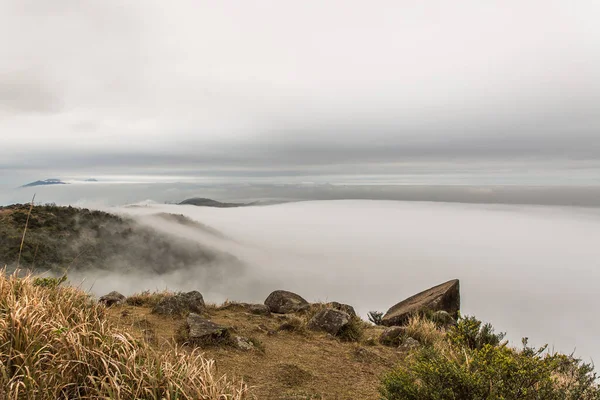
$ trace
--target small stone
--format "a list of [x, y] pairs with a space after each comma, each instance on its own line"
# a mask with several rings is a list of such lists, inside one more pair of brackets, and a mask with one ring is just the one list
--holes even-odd
[[234, 340], [235, 347], [239, 348], [238, 349], [247, 351], [252, 350], [255, 348], [254, 344], [247, 338], [240, 336], [236, 336], [235, 335]]
[[420, 347], [420, 342], [415, 339], [411, 337], [406, 337], [403, 341], [398, 348], [401, 350], [406, 351], [410, 351]]

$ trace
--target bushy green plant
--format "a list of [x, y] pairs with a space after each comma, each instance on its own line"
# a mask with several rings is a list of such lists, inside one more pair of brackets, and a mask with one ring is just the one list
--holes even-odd
[[505, 333], [495, 333], [491, 324], [485, 323], [472, 316], [466, 316], [459, 319], [458, 323], [448, 332], [448, 338], [452, 343], [466, 346], [472, 349], [480, 349], [488, 344], [494, 346], [499, 345], [505, 336]]
[[34, 278], [33, 282], [33, 286], [38, 286], [46, 288], [55, 288], [59, 286], [67, 280], [67, 276], [63, 274], [60, 278], [52, 277], [38, 277]]
[[544, 346], [540, 348], [529, 347], [525, 338], [522, 349], [514, 349], [501, 342], [503, 335], [494, 334], [491, 325], [487, 327], [473, 317], [462, 319], [462, 326], [448, 336], [446, 341], [435, 346], [424, 346], [406, 358], [404, 363], [383, 377], [380, 392], [385, 400], [541, 400], [600, 400], [600, 391], [592, 365], [584, 363], [574, 357], [561, 354], [549, 354]]

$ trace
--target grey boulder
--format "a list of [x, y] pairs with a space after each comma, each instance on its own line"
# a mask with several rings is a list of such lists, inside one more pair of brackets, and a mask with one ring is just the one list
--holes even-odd
[[319, 331], [324, 331], [333, 335], [337, 335], [350, 321], [351, 317], [345, 312], [333, 309], [323, 309], [312, 317], [308, 324], [308, 329]]
[[188, 312], [201, 313], [205, 310], [205, 305], [202, 294], [197, 291], [192, 291], [185, 293], [180, 293], [166, 297], [160, 300], [157, 305], [153, 308], [152, 312], [161, 315], [183, 315]]
[[123, 304], [126, 298], [125, 296], [118, 292], [114, 291], [113, 291], [101, 297], [100, 296], [99, 302], [109, 307], [113, 305], [122, 304]]
[[187, 317], [186, 321], [188, 330], [187, 335], [190, 343], [195, 344], [200, 344], [215, 343], [230, 339], [230, 332], [229, 328], [215, 323], [195, 313], [190, 313]]
[[270, 312], [282, 314], [292, 313], [304, 310], [309, 308], [309, 303], [303, 298], [295, 293], [283, 290], [276, 290], [270, 294], [264, 302], [264, 303], [268, 308]]

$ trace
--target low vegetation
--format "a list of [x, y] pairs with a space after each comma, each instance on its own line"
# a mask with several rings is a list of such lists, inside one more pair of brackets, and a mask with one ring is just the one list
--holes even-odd
[[491, 325], [485, 324], [473, 317], [466, 317], [461, 320], [445, 334], [433, 332], [431, 324], [422, 319], [412, 319], [408, 328], [409, 334], [418, 337], [423, 346], [409, 355], [405, 360], [383, 378], [380, 393], [387, 400], [474, 400], [478, 399], [535, 400], [600, 400], [600, 393], [593, 367], [569, 355], [547, 352], [546, 347], [538, 348], [529, 347], [525, 338], [521, 349], [512, 348], [502, 341], [504, 334], [495, 334]]
[[[220, 276], [216, 270], [220, 267], [243, 269], [243, 264], [233, 256], [202, 245], [194, 241], [182, 239], [140, 224], [133, 220], [104, 212], [82, 208], [51, 205], [34, 205], [29, 216], [30, 204], [17, 204], [0, 208], [0, 266], [7, 265], [9, 269], [15, 269], [19, 263], [20, 268], [38, 271], [50, 271], [55, 275], [61, 275], [67, 270], [118, 270], [124, 272], [164, 273], [176, 268], [182, 269], [200, 265]], [[26, 236], [21, 250], [21, 242], [26, 224], [27, 228]], [[192, 226], [191, 229], [207, 229]]]

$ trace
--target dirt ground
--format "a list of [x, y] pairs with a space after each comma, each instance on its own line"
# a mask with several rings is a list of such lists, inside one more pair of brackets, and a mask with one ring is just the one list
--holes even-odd
[[[366, 324], [362, 342], [344, 342], [328, 334], [313, 332], [302, 329], [298, 332], [278, 331], [279, 326], [291, 317], [273, 314], [269, 316], [251, 314], [241, 307], [213, 307], [208, 307], [207, 317], [214, 322], [234, 328], [234, 334], [251, 339], [256, 349], [244, 351], [230, 346], [210, 346], [204, 348], [205, 357], [215, 360], [218, 374], [242, 379], [252, 387], [252, 393], [257, 399], [298, 400], [321, 399], [334, 400], [357, 399], [379, 399], [378, 388], [381, 376], [402, 360], [402, 354], [396, 349], [375, 343], [383, 328]], [[109, 318], [119, 326], [125, 328], [135, 336], [147, 341], [159, 348], [172, 345], [178, 328], [184, 324], [184, 319], [153, 315], [149, 307], [137, 307], [125, 305], [108, 308]]]

